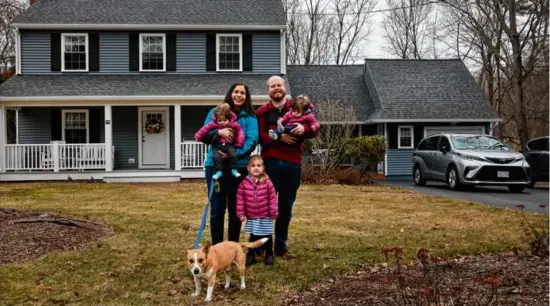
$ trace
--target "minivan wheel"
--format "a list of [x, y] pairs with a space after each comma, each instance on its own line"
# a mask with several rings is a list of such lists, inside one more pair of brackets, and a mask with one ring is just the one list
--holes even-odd
[[419, 165], [415, 165], [413, 173], [413, 176], [415, 185], [419, 186], [423, 186], [426, 185], [426, 181], [423, 176], [421, 169]]
[[458, 175], [458, 171], [457, 171], [455, 166], [451, 165], [448, 170], [447, 173], [446, 178], [447, 184], [451, 190], [460, 190], [462, 186], [459, 179]]
[[516, 193], [520, 193], [524, 190], [526, 186], [522, 185], [509, 185], [508, 188], [510, 192]]

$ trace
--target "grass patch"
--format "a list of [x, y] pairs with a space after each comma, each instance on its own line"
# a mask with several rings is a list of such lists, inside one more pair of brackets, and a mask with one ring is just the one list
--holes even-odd
[[[0, 266], [0, 305], [48, 305], [53, 304], [90, 305], [176, 305], [202, 304], [206, 292], [198, 299], [189, 298], [194, 291], [194, 283], [184, 264], [184, 248], [193, 245], [205, 203], [206, 187], [200, 183], [147, 184], [40, 183], [24, 184], [0, 184], [0, 207], [52, 211], [74, 215], [98, 217], [116, 229], [116, 235], [95, 242], [83, 251], [56, 253], [26, 263]], [[267, 267], [260, 263], [247, 270], [247, 290], [238, 291], [238, 279], [235, 272], [231, 290], [227, 293], [217, 287], [213, 295], [217, 305], [271, 305], [280, 301], [286, 292], [303, 289], [326, 277], [354, 269], [361, 264], [384, 261], [380, 254], [380, 248], [388, 245], [401, 245], [408, 260], [412, 259], [418, 248], [424, 247], [436, 252], [451, 254], [506, 251], [518, 246], [524, 246], [525, 237], [521, 225], [522, 216], [516, 211], [495, 209], [487, 206], [448, 198], [427, 196], [410, 191], [379, 186], [302, 186], [295, 204], [290, 236], [289, 248], [300, 257], [291, 261], [276, 260], [274, 267]], [[528, 218], [541, 225], [545, 222], [543, 216], [528, 213]], [[47, 287], [36, 286], [40, 278]], [[203, 240], [209, 239], [208, 227]], [[441, 229], [431, 229], [438, 223]], [[217, 278], [223, 282], [223, 274]]]

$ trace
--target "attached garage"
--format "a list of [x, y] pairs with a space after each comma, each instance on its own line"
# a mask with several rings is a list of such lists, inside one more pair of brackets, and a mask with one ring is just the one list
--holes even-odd
[[444, 133], [465, 134], [485, 134], [485, 126], [428, 126], [424, 128], [424, 137], [439, 133]]

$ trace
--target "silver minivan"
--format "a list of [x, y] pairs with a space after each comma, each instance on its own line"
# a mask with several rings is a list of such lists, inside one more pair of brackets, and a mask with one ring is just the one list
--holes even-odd
[[530, 167], [524, 156], [520, 153], [512, 151], [509, 147], [494, 137], [487, 135], [448, 134], [435, 134], [423, 139], [413, 153], [413, 178], [416, 185], [425, 185], [427, 181], [439, 181], [446, 182], [450, 189], [455, 190], [465, 186], [488, 185], [503, 185], [508, 187], [511, 192], [521, 192], [530, 184]]

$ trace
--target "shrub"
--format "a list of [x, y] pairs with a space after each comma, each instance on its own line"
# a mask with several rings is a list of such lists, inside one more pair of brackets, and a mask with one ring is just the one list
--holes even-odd
[[386, 152], [386, 146], [385, 137], [378, 135], [373, 136], [366, 136], [354, 138], [351, 138], [346, 141], [345, 148], [346, 155], [352, 159], [352, 164], [360, 164], [360, 175], [363, 176], [367, 173], [370, 165], [374, 165], [383, 160]]

